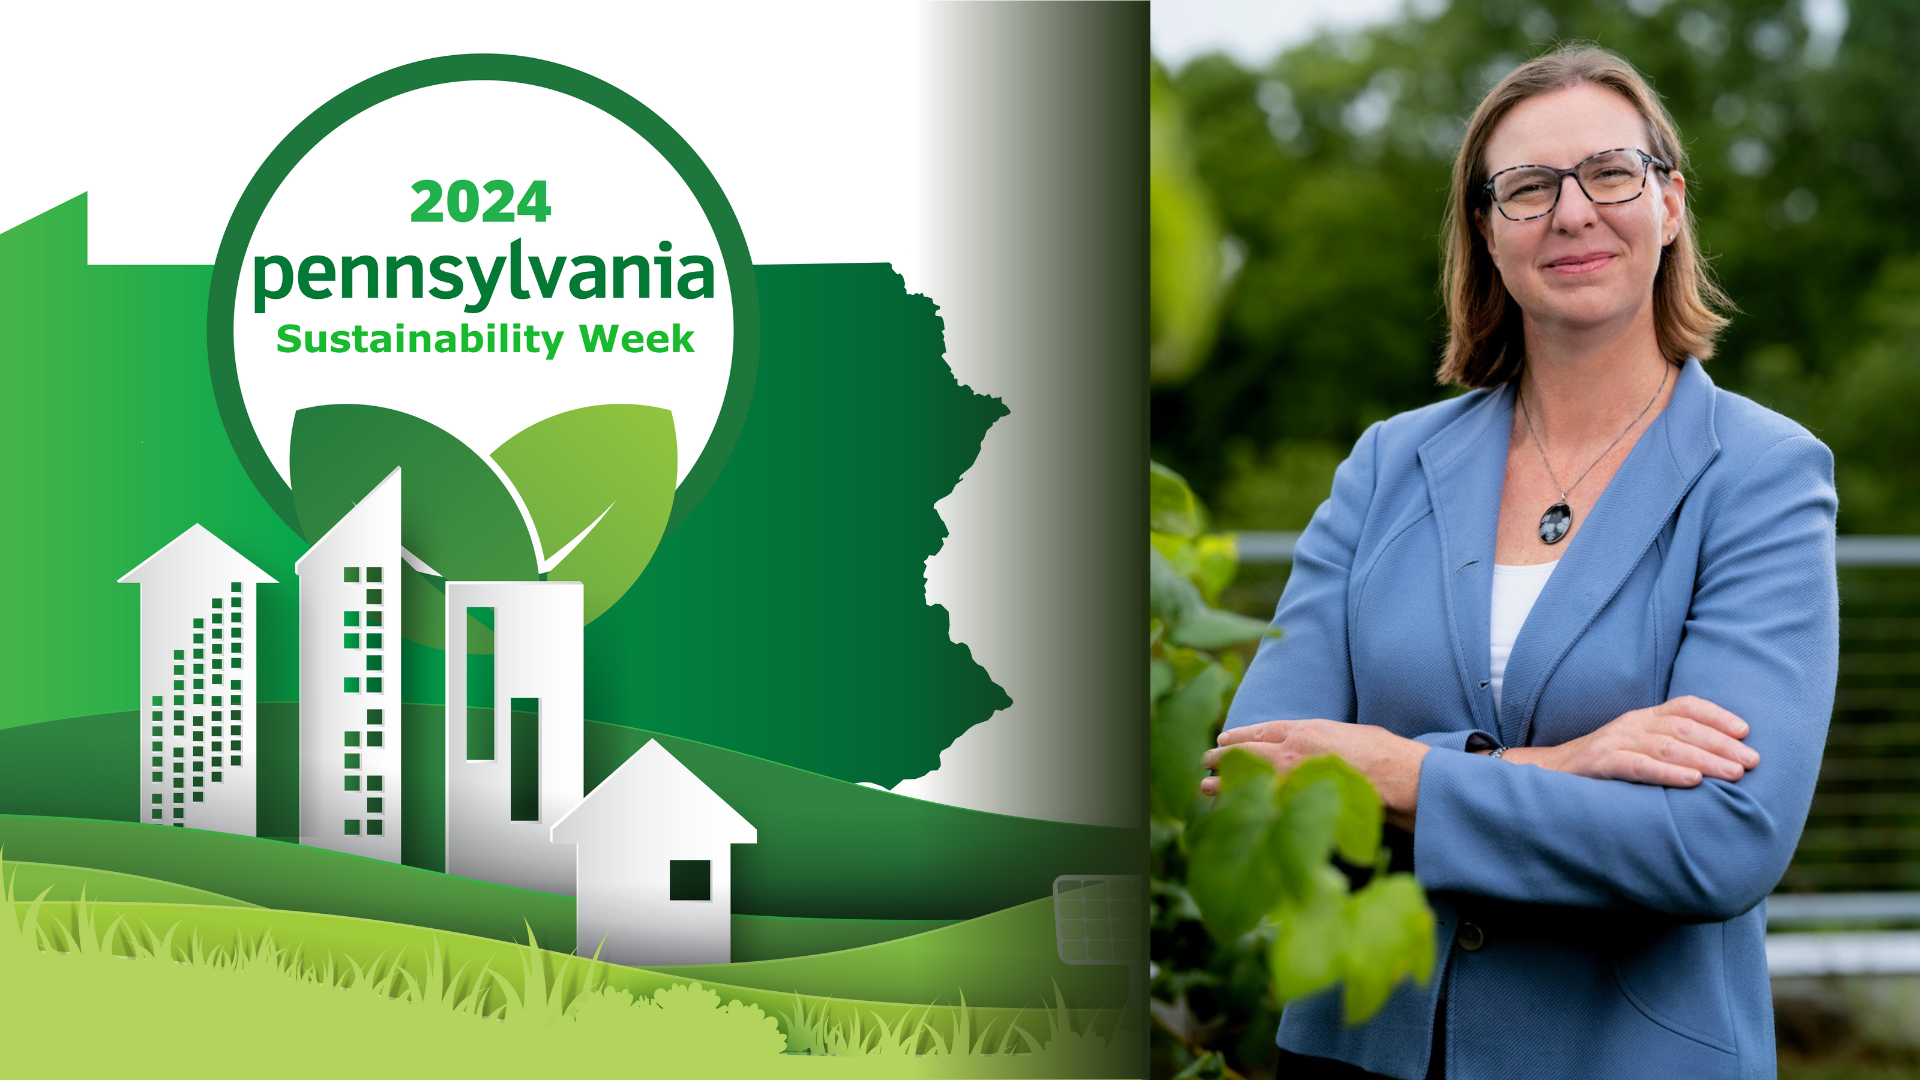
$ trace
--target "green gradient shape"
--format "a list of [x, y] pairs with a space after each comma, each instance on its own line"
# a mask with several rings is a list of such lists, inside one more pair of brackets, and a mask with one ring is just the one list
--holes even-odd
[[735, 914], [731, 919], [731, 954], [734, 963], [786, 958], [852, 949], [924, 933], [954, 924], [952, 920], [894, 920], [816, 919]]
[[1078, 1007], [1118, 1008], [1128, 1001], [1126, 965], [1069, 965], [1057, 957], [1053, 900], [1047, 897], [924, 933], [838, 952], [756, 962], [658, 967], [653, 970], [686, 978], [845, 1000], [911, 1001], [957, 1003], [963, 990], [968, 1004], [1014, 1007], [1043, 1005], [1051, 1001], [1054, 984]]
[[[733, 848], [733, 913], [811, 919], [960, 920], [1015, 906], [1049, 891], [1058, 875], [1145, 873], [1146, 832], [990, 814], [902, 796], [676, 737], [587, 720], [584, 732], [584, 785], [589, 791], [653, 737], [757, 828], [758, 843]], [[46, 818], [0, 818], [0, 843], [8, 857], [91, 866], [161, 878], [268, 906], [297, 907], [436, 925], [412, 911], [382, 915], [363, 906], [325, 906], [340, 890], [321, 882], [312, 896], [302, 891], [310, 872], [297, 870], [299, 880], [252, 883], [250, 866], [265, 874], [302, 852], [376, 865], [325, 851], [214, 833], [126, 824], [127, 847], [97, 856], [92, 847], [16, 849], [8, 823]], [[65, 816], [106, 818], [115, 828], [138, 809], [139, 781], [134, 713], [125, 712], [0, 731], [0, 814], [39, 815], [55, 804]], [[444, 864], [444, 711], [442, 706], [409, 704], [402, 711], [402, 854], [410, 868], [440, 869]], [[262, 836], [291, 837], [298, 823], [298, 710], [289, 704], [260, 709], [258, 815]], [[245, 864], [188, 875], [148, 851], [171, 851], [172, 835], [211, 837]], [[114, 749], [119, 764], [93, 762], [81, 751], [94, 745]]]
[[410, 924], [506, 941], [525, 940], [528, 923], [542, 940], [571, 943], [574, 939], [575, 898], [467, 879], [328, 850], [218, 832], [82, 819], [0, 815], [0, 844], [8, 858], [86, 866], [157, 879], [213, 892], [254, 905]]
[[461, 580], [528, 580], [538, 577], [538, 563], [525, 524], [510, 492], [481, 457], [445, 430], [409, 414], [379, 407], [352, 404], [320, 406], [297, 411], [292, 431], [290, 460], [294, 481], [293, 493], [302, 534], [315, 544], [396, 467], [402, 468], [402, 545], [446, 578]]
[[[947, 530], [935, 508], [975, 461], [986, 431], [1008, 411], [1000, 401], [960, 385], [945, 360], [943, 325], [932, 300], [908, 293], [900, 276], [884, 264], [760, 266], [765, 339], [752, 422], [741, 434], [725, 475], [708, 494], [699, 515], [663, 539], [645, 575], [586, 632], [585, 662], [588, 673], [622, 671], [624, 679], [588, 677], [585, 713], [600, 720], [716, 744], [845, 780], [891, 785], [938, 768], [941, 753], [963, 733], [1011, 701], [950, 632], [947, 611], [926, 601], [926, 560], [941, 548]], [[1029, 887], [1007, 904], [1047, 891]]]
[[248, 183], [223, 234], [207, 298], [206, 344], [215, 397], [232, 447], [262, 497], [296, 532], [302, 528], [294, 497], [270, 461], [250, 421], [238, 381], [233, 338], [233, 319], [246, 249], [273, 195], [304, 156], [341, 125], [380, 102], [426, 87], [466, 81], [501, 81], [544, 87], [602, 110], [641, 137], [666, 159], [694, 195], [718, 239], [732, 296], [734, 348], [727, 390], [711, 436], [675, 496], [666, 531], [672, 532], [704, 497], [725, 466], [741, 430], [753, 394], [760, 344], [759, 300], [755, 272], [738, 219], [712, 173], [687, 142], [654, 112], [618, 87], [573, 68], [548, 61], [516, 55], [475, 53], [439, 57], [399, 66], [358, 83], [321, 105], [276, 145]]
[[[82, 194], [0, 234], [0, 324], [8, 328], [0, 352], [7, 377], [0, 395], [0, 460], [7, 462], [0, 487], [10, 528], [0, 529], [0, 562], [16, 571], [0, 577], [0, 672], [8, 688], [0, 728], [131, 708], [139, 699], [139, 588], [116, 580], [197, 522], [281, 583], [259, 585], [248, 691], [255, 700], [288, 699], [297, 694], [297, 589], [291, 567], [306, 545], [263, 503], [233, 454], [210, 390], [203, 319], [208, 267], [87, 265], [88, 199]], [[120, 746], [96, 747], [134, 772], [132, 734]]]
[[569, 411], [540, 421], [510, 438], [491, 455], [516, 488], [536, 526], [543, 555], [551, 557], [591, 525], [592, 531], [546, 576], [552, 580], [577, 580], [584, 584], [584, 621], [591, 624], [629, 590], [652, 558], [670, 518], [674, 504], [677, 450], [672, 414], [667, 410], [639, 405], [600, 405]]
[[47, 899], [58, 901], [98, 901], [252, 907], [242, 901], [211, 892], [152, 878], [99, 869], [5, 859], [0, 862], [0, 874], [19, 900], [39, 897], [44, 889]]

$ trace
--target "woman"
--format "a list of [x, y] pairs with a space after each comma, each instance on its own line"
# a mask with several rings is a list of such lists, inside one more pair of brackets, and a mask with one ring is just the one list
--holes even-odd
[[1713, 385], [1703, 368], [1725, 301], [1705, 277], [1686, 204], [1682, 146], [1669, 117], [1629, 64], [1601, 50], [1575, 46], [1525, 63], [1492, 89], [1471, 120], [1454, 171], [1447, 237], [1448, 348], [1440, 377], [1474, 391], [1375, 425], [1362, 436], [1300, 541], [1271, 639], [1250, 667], [1209, 766], [1236, 747], [1262, 754], [1283, 770], [1305, 757], [1335, 752], [1371, 777], [1437, 915], [1441, 962], [1428, 986], [1404, 985], [1367, 1025], [1345, 1027], [1334, 991], [1288, 1004], [1278, 1037], [1292, 1076], [1609, 1077], [1771, 1077], [1776, 1072], [1762, 902], [1787, 868], [1811, 800], [1833, 696], [1838, 654], [1832, 465], [1828, 449], [1795, 423]]

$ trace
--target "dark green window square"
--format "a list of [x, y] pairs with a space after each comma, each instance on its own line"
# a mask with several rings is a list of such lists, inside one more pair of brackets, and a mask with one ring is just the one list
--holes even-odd
[[349, 566], [344, 568], [344, 581], [350, 583], [356, 583], [360, 581], [360, 567]]
[[371, 791], [382, 791], [384, 778], [380, 775], [370, 775], [366, 777], [366, 790]]
[[369, 797], [367, 800], [367, 812], [371, 814], [379, 813], [383, 813], [383, 798], [379, 797]]
[[356, 819], [347, 819], [344, 824], [344, 829], [345, 835], [354, 836], [360, 835], [360, 821]]
[[381, 605], [383, 602], [382, 598], [383, 590], [377, 589], [368, 589], [366, 592], [366, 603], [370, 606], [377, 605]]
[[383, 578], [383, 567], [377, 566], [368, 566], [365, 571], [365, 580], [369, 583], [381, 583]]
[[348, 791], [359, 791], [361, 788], [361, 777], [354, 775], [349, 775], [344, 778], [344, 789]]
[[711, 860], [670, 860], [670, 901], [711, 901]]
[[383, 747], [384, 743], [384, 733], [377, 731], [370, 731], [366, 733], [366, 745], [369, 747]]
[[360, 746], [360, 733], [355, 731], [349, 731], [345, 733], [345, 746], [356, 747]]
[[376, 836], [383, 835], [384, 829], [382, 820], [375, 819], [367, 821], [367, 831], [368, 835]]

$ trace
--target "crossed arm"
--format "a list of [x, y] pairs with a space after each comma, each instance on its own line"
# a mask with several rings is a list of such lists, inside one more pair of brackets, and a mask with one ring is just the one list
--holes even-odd
[[[1677, 788], [1697, 787], [1708, 776], [1734, 783], [1759, 764], [1759, 754], [1741, 742], [1750, 730], [1747, 723], [1724, 708], [1696, 697], [1681, 695], [1655, 707], [1628, 712], [1586, 736], [1558, 746], [1509, 748], [1503, 760], [1579, 776]], [[1374, 726], [1317, 719], [1268, 721], [1225, 730], [1202, 760], [1210, 770], [1229, 748], [1240, 747], [1265, 757], [1282, 773], [1308, 757], [1335, 753], [1368, 777], [1382, 797], [1388, 822], [1413, 832], [1422, 762], [1433, 747]], [[1217, 794], [1218, 780], [1209, 776], [1201, 785], [1204, 794]]]

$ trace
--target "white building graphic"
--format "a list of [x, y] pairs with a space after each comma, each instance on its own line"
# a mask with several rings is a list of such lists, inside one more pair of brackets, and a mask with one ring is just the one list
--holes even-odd
[[[574, 852], [549, 840], [552, 825], [581, 802], [583, 779], [583, 587], [580, 582], [524, 581], [490, 582], [449, 581], [446, 585], [446, 869], [449, 873], [559, 894], [574, 893]], [[483, 637], [491, 637], [490, 655], [484, 649]]]
[[[656, 965], [730, 962], [732, 845], [757, 843], [756, 829], [655, 740], [647, 742], [592, 792], [584, 795], [584, 586], [564, 581], [445, 581], [445, 872], [577, 898], [578, 949], [618, 963]], [[401, 859], [401, 566], [440, 576], [402, 548], [402, 476], [397, 467], [299, 558], [300, 843], [398, 863]], [[196, 524], [119, 580], [141, 585], [141, 821], [256, 835], [257, 728], [247, 691], [258, 642], [248, 636], [257, 584], [276, 581]]]
[[300, 595], [300, 843], [395, 862], [401, 861], [400, 593], [402, 481], [397, 467], [296, 562]]
[[256, 610], [256, 585], [276, 581], [197, 523], [118, 580], [141, 586], [139, 739], [141, 744], [140, 821], [256, 836], [255, 721], [249, 710], [247, 684], [254, 678], [248, 614]]
[[649, 740], [551, 828], [555, 846], [568, 845], [577, 852], [577, 954], [629, 965], [730, 963], [732, 845], [757, 842], [757, 830], [656, 741]]

